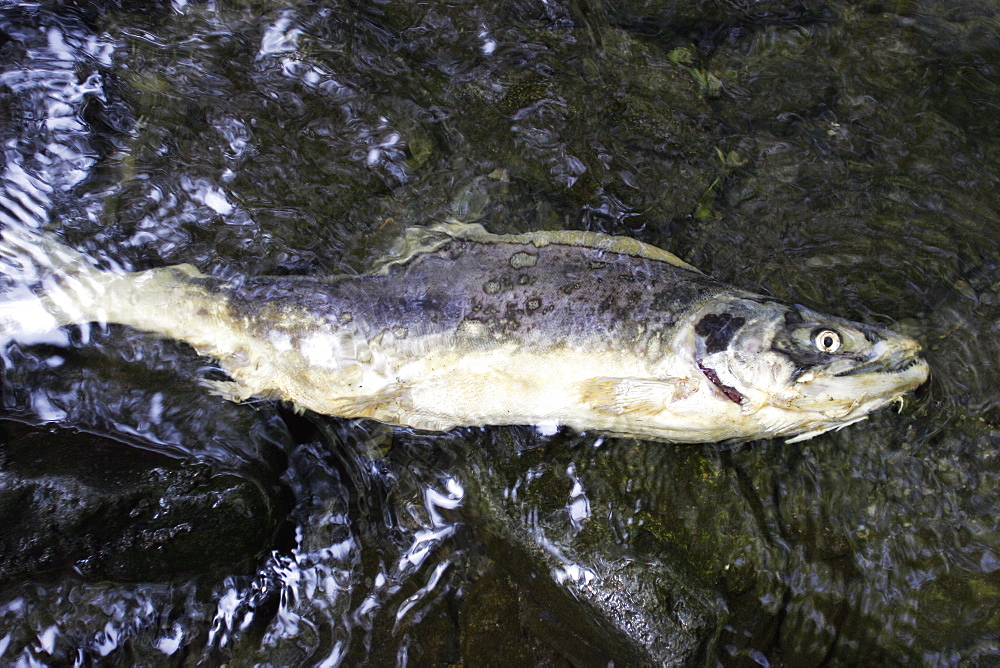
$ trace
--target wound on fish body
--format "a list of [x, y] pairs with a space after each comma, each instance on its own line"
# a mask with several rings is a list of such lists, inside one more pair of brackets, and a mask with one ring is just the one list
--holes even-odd
[[546, 424], [675, 442], [709, 442], [784, 437], [800, 440], [856, 422], [922, 383], [929, 373], [916, 342], [893, 332], [829, 316], [716, 282], [666, 251], [628, 238], [573, 231], [494, 235], [478, 225], [443, 223], [409, 230], [392, 253], [365, 275], [335, 278], [252, 278], [229, 284], [185, 265], [134, 272], [100, 270], [88, 259], [43, 232], [6, 228], [0, 246], [9, 278], [18, 278], [38, 295], [0, 304], [0, 322], [14, 340], [20, 329], [98, 322], [116, 323], [187, 342], [199, 353], [215, 358], [232, 380], [210, 383], [214, 390], [235, 401], [255, 396], [287, 400], [302, 408], [333, 416], [364, 418], [429, 430], [446, 430], [458, 426]]

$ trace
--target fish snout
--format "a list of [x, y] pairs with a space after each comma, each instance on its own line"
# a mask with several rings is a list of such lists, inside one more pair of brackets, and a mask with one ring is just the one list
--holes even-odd
[[923, 349], [921, 344], [915, 339], [908, 337], [901, 337], [898, 345], [899, 345], [900, 352], [914, 356], [919, 355]]

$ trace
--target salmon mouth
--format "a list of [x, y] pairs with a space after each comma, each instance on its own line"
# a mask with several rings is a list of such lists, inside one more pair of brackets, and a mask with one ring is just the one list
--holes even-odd
[[910, 353], [899, 355], [882, 360], [875, 360], [836, 374], [835, 377], [847, 377], [865, 374], [900, 374], [920, 365], [926, 366], [926, 362], [923, 358]]

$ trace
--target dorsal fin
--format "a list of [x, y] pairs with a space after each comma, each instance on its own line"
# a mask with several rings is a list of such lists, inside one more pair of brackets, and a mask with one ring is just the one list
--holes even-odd
[[433, 224], [427, 227], [412, 227], [407, 229], [401, 238], [397, 240], [389, 254], [375, 262], [372, 273], [385, 273], [393, 267], [407, 263], [417, 256], [435, 251], [453, 240], [461, 240], [488, 243], [530, 244], [539, 247], [555, 244], [600, 249], [615, 253], [665, 262], [683, 269], [701, 274], [699, 270], [667, 251], [628, 237], [606, 235], [601, 233], [574, 230], [540, 231], [517, 234], [492, 234], [479, 223], [465, 223], [452, 220]]

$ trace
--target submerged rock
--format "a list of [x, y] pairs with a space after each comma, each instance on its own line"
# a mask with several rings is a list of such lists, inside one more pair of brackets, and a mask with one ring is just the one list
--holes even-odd
[[[516, 586], [522, 627], [575, 665], [662, 665], [697, 664], [707, 661], [726, 616], [726, 606], [685, 559], [639, 524], [631, 526], [638, 516], [632, 496], [608, 483], [618, 477], [615, 463], [630, 457], [627, 441], [598, 439], [596, 446], [587, 439], [557, 435], [543, 447], [518, 453], [508, 433], [483, 434], [465, 480], [470, 488], [469, 510], [477, 517], [475, 530], [494, 566]], [[643, 463], [635, 460], [634, 495], [656, 500], [656, 491], [649, 483], [659, 479], [652, 471], [640, 475]], [[674, 447], [662, 444], [657, 447], [670, 451]]]
[[271, 550], [276, 535], [289, 509], [289, 499], [281, 494], [274, 479], [269, 487], [236, 472], [214, 470], [210, 464], [186, 462], [147, 450], [142, 450], [93, 434], [63, 428], [39, 429], [8, 421], [0, 424], [0, 519], [5, 529], [0, 535], [0, 584], [30, 577], [49, 578], [72, 571], [89, 578], [154, 582], [197, 575], [246, 573], [254, 570], [261, 555]]

